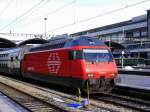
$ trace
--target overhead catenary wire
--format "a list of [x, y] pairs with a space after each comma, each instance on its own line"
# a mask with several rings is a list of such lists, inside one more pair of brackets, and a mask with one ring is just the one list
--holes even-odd
[[[1, 31], [9, 27], [9, 26], [13, 27], [24, 20], [26, 18], [30, 16], [35, 12], [38, 11], [39, 8], [43, 7], [46, 3], [50, 1], [51, 0], [47, 0], [45, 3], [40, 6], [38, 5], [40, 7], [36, 7], [36, 10], [35, 7], [32, 11], [31, 9], [31, 12], [30, 12], [24, 16], [22, 17], [19, 16], [17, 19], [16, 21], [16, 19], [9, 24], [4, 27], [1, 29], [0, 30]], [[73, 2], [74, 4], [76, 0], [74, 0], [56, 9], [55, 10], [48, 13], [43, 16], [39, 17], [38, 20], [40, 19], [48, 16], [54, 14], [63, 9], [73, 4]], [[32, 23], [31, 24], [35, 22], [36, 21], [32, 21]]]
[[60, 7], [53, 11], [46, 14], [44, 17], [46, 16], [50, 16], [50, 15], [55, 13], [71, 5], [75, 3], [76, 1], [77, 0], [73, 0], [73, 1]]
[[[36, 22], [37, 21], [38, 21], [46, 17], [48, 17], [54, 14], [55, 14], [60, 11], [68, 7], [76, 2], [76, 0], [73, 0], [73, 1], [66, 4], [60, 7], [59, 7], [56, 9], [50, 12], [48, 12], [48, 13], [41, 16], [37, 18], [35, 18], [37, 19], [31, 22], [30, 20], [30, 24], [28, 21], [27, 25], [30, 25]], [[25, 23], [24, 25], [26, 25]]]
[[17, 16], [17, 20], [16, 18], [8, 24], [1, 28], [0, 31], [4, 30], [5, 29], [11, 25], [15, 22], [19, 20], [19, 19], [23, 17], [31, 11], [38, 6], [44, 1], [46, 0], [40, 0], [39, 2], [29, 9], [23, 13], [18, 17]]
[[37, 7], [34, 9], [21, 19], [17, 21], [16, 22], [16, 23], [11, 26], [13, 27], [24, 20], [24, 19], [29, 17], [30, 16], [34, 13], [36, 12], [50, 1], [52, 0], [46, 0], [45, 3], [42, 4], [38, 7]]
[[[79, 21], [75, 21], [75, 19], [73, 23], [67, 24], [63, 26], [61, 26], [57, 28], [55, 28], [46, 32], [46, 33], [54, 31], [65, 28], [69, 27], [73, 25], [85, 22], [92, 20], [96, 18], [110, 14], [124, 9], [134, 6], [140, 4], [144, 3], [148, 1], [150, 1], [150, 0], [144, 0], [140, 2], [138, 2], [134, 4], [128, 5], [126, 2], [127, 5], [124, 7], [111, 11], [100, 14], [96, 16], [95, 16], [85, 19]], [[58, 9], [62, 10], [61, 9], [61, 7], [57, 9], [56, 8], [56, 12], [55, 11], [55, 9], [53, 13], [53, 11], [49, 13], [49, 17], [51, 14], [55, 14], [57, 11], [57, 10], [60, 11]], [[69, 3], [71, 4], [75, 2], [75, 0], [74, 0], [71, 2]], [[14, 19], [17, 21], [21, 20], [19, 19], [20, 15], [17, 19], [18, 20]], [[3, 30], [9, 27], [10, 25], [9, 26], [3, 29], [1, 30]], [[64, 4], [64, 9], [66, 7]], [[42, 16], [42, 18], [44, 17], [46, 16]], [[13, 24], [12, 22], [11, 26]], [[62, 8], [63, 10], [63, 5]], [[47, 14], [46, 17], [48, 14], [47, 12]], [[69, 4], [68, 5], [69, 7]]]
[[114, 13], [128, 8], [141, 4], [146, 2], [150, 1], [150, 0], [144, 0], [140, 2], [139, 2], [129, 5], [127, 5], [123, 7], [116, 9], [112, 11], [110, 11], [100, 14], [96, 16], [91, 17], [83, 20], [78, 21], [68, 24], [65, 25], [57, 28], [55, 28], [46, 32], [46, 33], [55, 31], [68, 27], [72, 27], [70, 26], [74, 25], [85, 22], [95, 19], [99, 17], [100, 17]]
[[3, 10], [0, 11], [0, 18], [2, 16], [9, 7], [13, 2], [15, 0], [8, 0], [8, 1], [4, 7]]

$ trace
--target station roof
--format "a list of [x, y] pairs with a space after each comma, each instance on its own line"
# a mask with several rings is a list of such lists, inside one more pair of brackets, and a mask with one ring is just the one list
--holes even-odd
[[17, 45], [15, 43], [10, 40], [0, 37], [0, 48], [6, 48], [15, 47]]
[[38, 38], [32, 38], [34, 39], [29, 39], [21, 42], [21, 43], [18, 44], [18, 46], [20, 46], [28, 44], [41, 44], [48, 43], [48, 41], [44, 39]]
[[110, 41], [105, 41], [105, 44], [111, 48], [112, 49], [124, 49], [126, 48], [122, 45], [116, 42]]

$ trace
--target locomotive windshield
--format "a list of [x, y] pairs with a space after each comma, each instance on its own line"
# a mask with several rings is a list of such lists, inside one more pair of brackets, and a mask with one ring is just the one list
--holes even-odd
[[91, 62], [108, 62], [112, 61], [112, 56], [110, 52], [106, 49], [83, 49], [84, 57], [86, 61]]

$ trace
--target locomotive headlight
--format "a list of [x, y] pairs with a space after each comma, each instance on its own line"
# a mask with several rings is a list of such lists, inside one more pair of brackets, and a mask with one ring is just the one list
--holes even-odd
[[90, 73], [86, 75], [89, 77], [93, 77], [95, 75]]
[[115, 76], [115, 74], [111, 74], [111, 76]]

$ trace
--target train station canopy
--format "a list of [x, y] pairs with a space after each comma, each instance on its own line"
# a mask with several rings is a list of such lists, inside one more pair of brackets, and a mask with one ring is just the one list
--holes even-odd
[[44, 39], [38, 38], [32, 38], [34, 39], [29, 39], [21, 42], [21, 43], [18, 44], [18, 46], [26, 45], [27, 44], [43, 44], [48, 43], [48, 41]]
[[13, 41], [0, 37], [0, 48], [6, 48], [15, 47], [16, 45]]
[[110, 41], [105, 41], [105, 44], [111, 48], [112, 49], [120, 49], [124, 50], [125, 48], [126, 47], [116, 42]]

